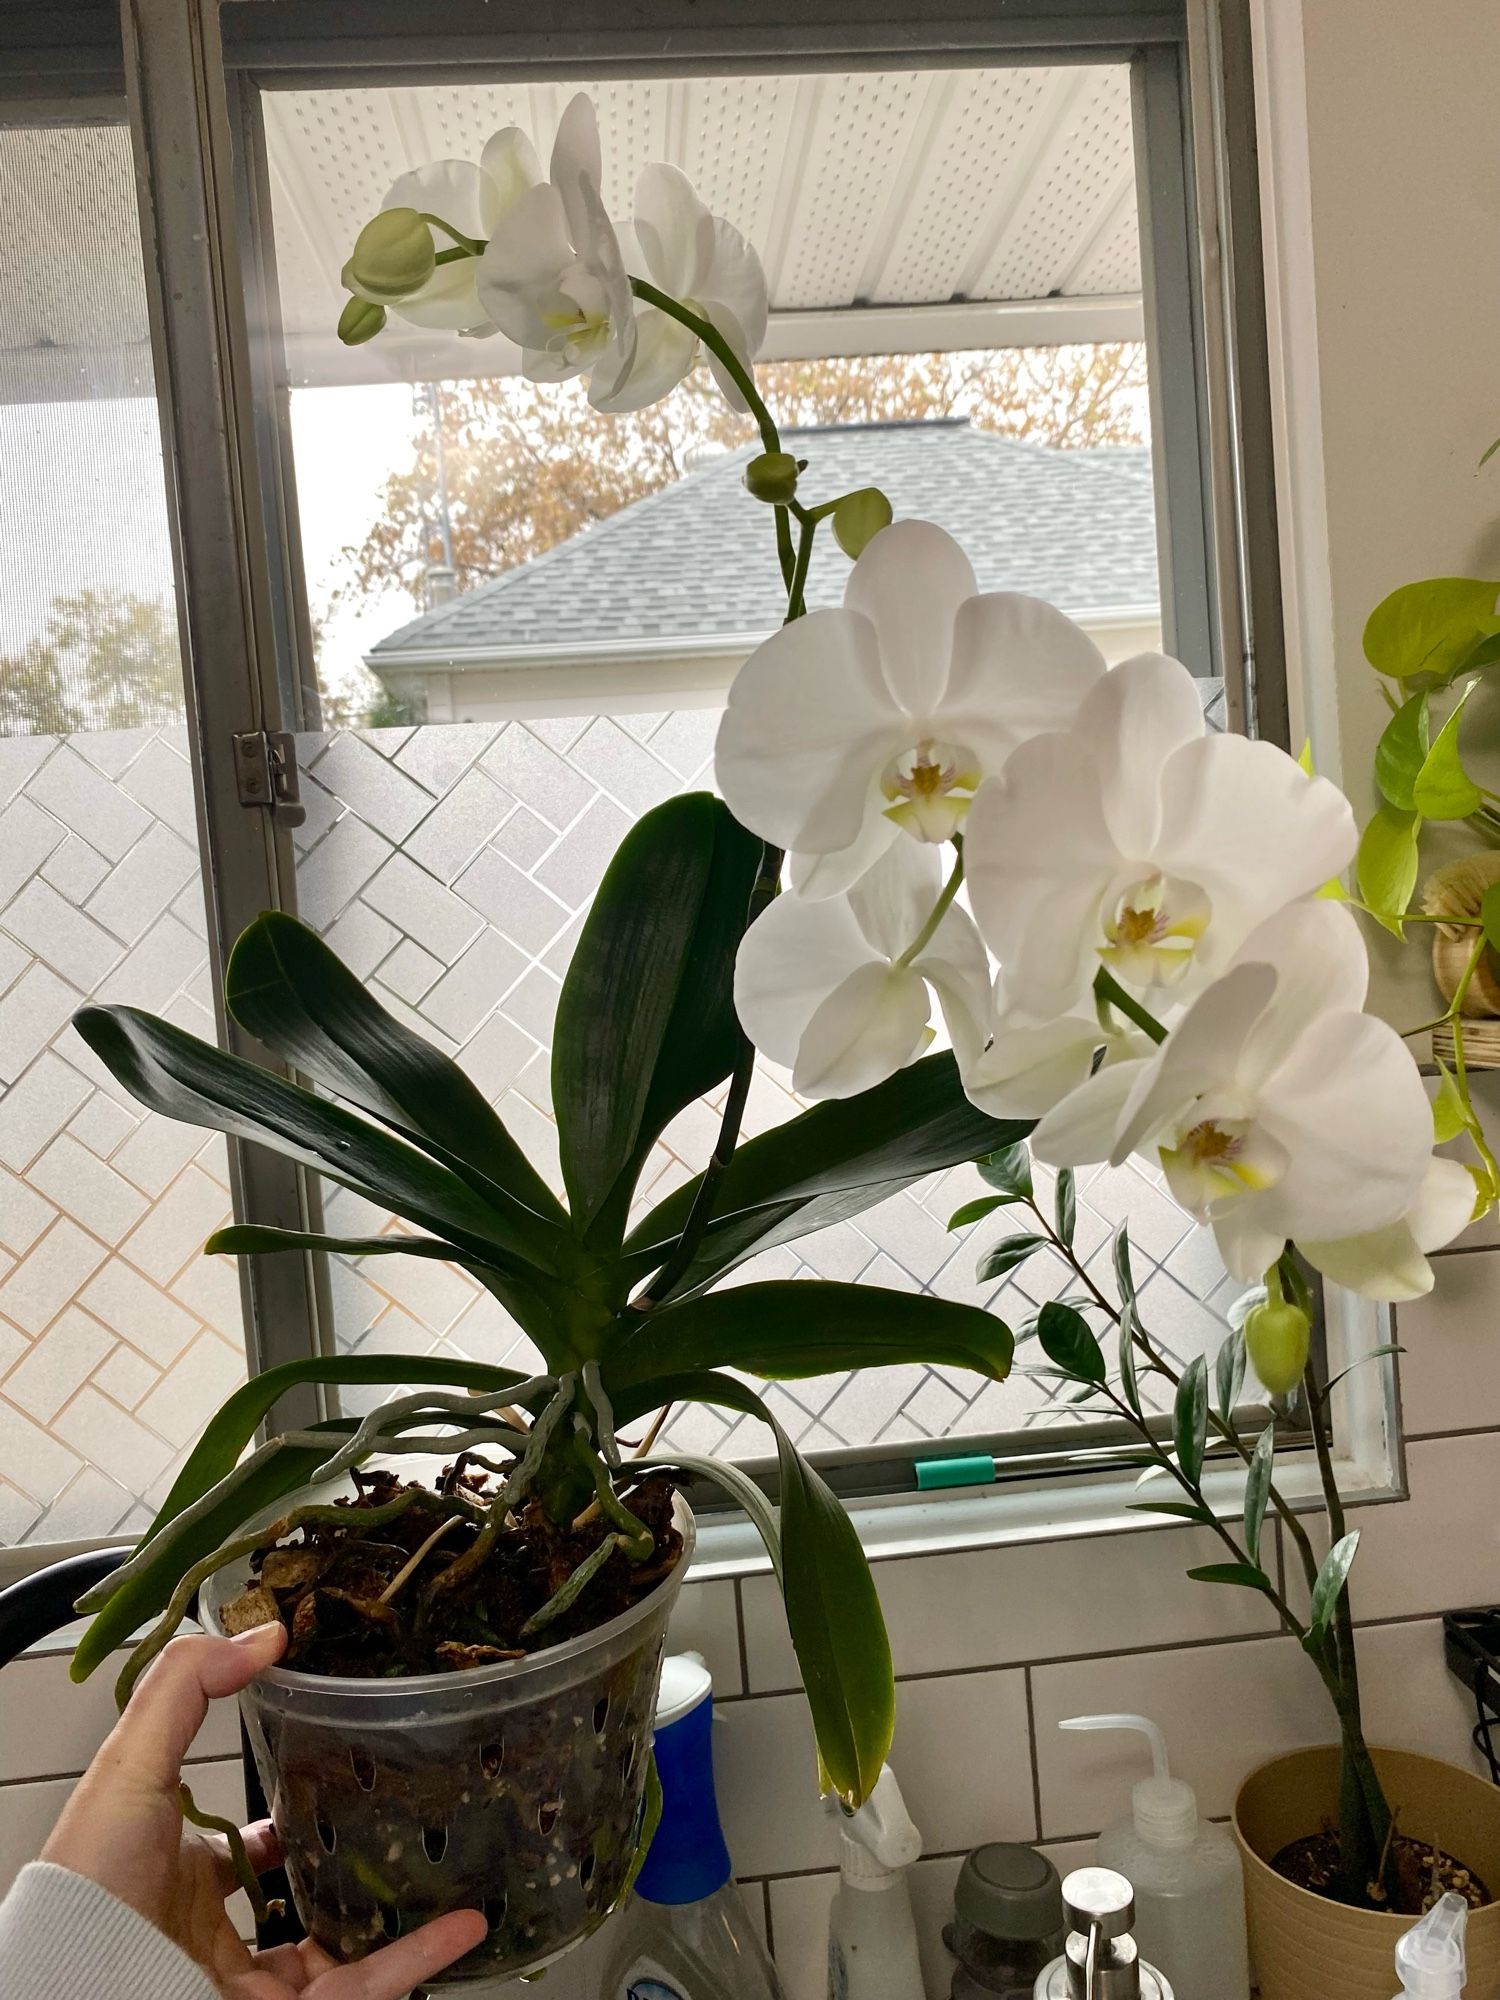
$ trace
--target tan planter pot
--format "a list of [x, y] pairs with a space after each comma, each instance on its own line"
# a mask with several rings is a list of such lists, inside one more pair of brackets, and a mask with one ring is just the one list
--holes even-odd
[[[1292, 1752], [1261, 1767], [1244, 1782], [1235, 1804], [1234, 1829], [1244, 1862], [1251, 1960], [1262, 2000], [1390, 2000], [1398, 1987], [1393, 1963], [1396, 1942], [1414, 1919], [1341, 1906], [1288, 1882], [1269, 1865], [1276, 1852], [1336, 1816], [1338, 1751], [1329, 1746]], [[1403, 1832], [1433, 1842], [1475, 1870], [1494, 1893], [1500, 1894], [1500, 1789], [1469, 1771], [1410, 1752], [1377, 1748], [1372, 1755]], [[1467, 1930], [1468, 1977], [1464, 2000], [1500, 2000], [1500, 1902], [1472, 1913]]]

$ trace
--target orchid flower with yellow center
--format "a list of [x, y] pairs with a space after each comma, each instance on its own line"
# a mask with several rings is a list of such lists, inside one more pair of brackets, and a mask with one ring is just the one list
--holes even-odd
[[1314, 893], [1351, 860], [1357, 842], [1353, 814], [1341, 793], [1270, 743], [1207, 731], [1198, 684], [1182, 664], [1159, 655], [1142, 655], [1115, 666], [1087, 692], [1070, 727], [1023, 743], [998, 777], [984, 779], [966, 821], [966, 867], [974, 913], [990, 949], [1004, 966], [1012, 1004], [1023, 1015], [1043, 1020], [1081, 1007], [1101, 967], [1136, 993], [1166, 987], [1183, 1004], [1225, 970], [1252, 930], [1284, 905]]
[[952, 537], [935, 524], [907, 519], [877, 532], [851, 569], [842, 608], [817, 609], [783, 627], [752, 654], [738, 671], [717, 741], [716, 774], [720, 791], [743, 824], [793, 855], [792, 879], [800, 894], [815, 898], [843, 893], [896, 841], [942, 842], [959, 830], [977, 787], [1033, 735], [1067, 726], [1085, 693], [1105, 676], [1105, 660], [1084, 632], [1062, 614], [1035, 599], [1013, 593], [981, 593], [967, 558]]
[[1287, 906], [1250, 935], [1234, 963], [1189, 1006], [1165, 1041], [1148, 1056], [1101, 1068], [1043, 1117], [1032, 1139], [1036, 1156], [1056, 1166], [1122, 1162], [1134, 1152], [1163, 1168], [1172, 1193], [1195, 1218], [1212, 1225], [1226, 1268], [1251, 1283], [1276, 1261], [1289, 1238], [1303, 1244], [1386, 1232], [1413, 1213], [1432, 1161], [1432, 1119], [1419, 1074], [1396, 1031], [1362, 1010], [1368, 974], [1365, 950], [1352, 916], [1329, 901], [1309, 900]]

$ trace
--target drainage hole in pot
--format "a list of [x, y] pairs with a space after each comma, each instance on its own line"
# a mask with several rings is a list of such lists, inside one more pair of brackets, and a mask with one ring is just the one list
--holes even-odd
[[586, 1889], [594, 1874], [596, 1865], [596, 1858], [592, 1851], [584, 1857], [579, 1866], [579, 1882], [581, 1887]]
[[507, 1905], [506, 1897], [485, 1897], [482, 1902], [482, 1912], [492, 1932], [498, 1930], [504, 1921]]
[[480, 1762], [485, 1775], [493, 1778], [499, 1774], [503, 1763], [504, 1751], [503, 1743], [497, 1741], [484, 1745], [480, 1753]]
[[388, 1940], [393, 1940], [399, 1936], [401, 1927], [399, 1913], [394, 1906], [380, 1905], [380, 1918], [382, 1931]]
[[538, 1809], [538, 1830], [544, 1838], [549, 1836], [556, 1824], [561, 1812], [561, 1800], [550, 1800], [542, 1802]]
[[366, 1792], [373, 1791], [376, 1779], [376, 1766], [373, 1758], [364, 1750], [354, 1746], [349, 1753], [352, 1772], [359, 1787]]
[[610, 1704], [608, 1695], [601, 1697], [595, 1704], [593, 1712], [593, 1728], [596, 1735], [602, 1735], [609, 1714]]
[[428, 1826], [423, 1829], [422, 1842], [428, 1859], [435, 1864], [441, 1862], [448, 1846], [448, 1829], [442, 1826]]
[[320, 1818], [316, 1823], [316, 1829], [319, 1840], [325, 1851], [331, 1854], [335, 1851], [336, 1843], [336, 1831], [331, 1823]]

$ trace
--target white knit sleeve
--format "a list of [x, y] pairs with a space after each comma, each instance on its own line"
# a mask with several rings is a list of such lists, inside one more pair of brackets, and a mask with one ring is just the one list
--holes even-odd
[[91, 1880], [51, 1863], [33, 1863], [24, 1868], [0, 1908], [0, 1992], [6, 2000], [125, 2000], [217, 2000], [217, 1990], [206, 1974], [176, 1945], [146, 1919]]

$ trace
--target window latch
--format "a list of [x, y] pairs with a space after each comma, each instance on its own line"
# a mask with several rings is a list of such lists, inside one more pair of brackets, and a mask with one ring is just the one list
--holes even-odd
[[301, 805], [294, 736], [288, 731], [248, 731], [234, 734], [233, 743], [239, 802], [242, 806], [268, 808], [288, 827], [297, 827], [306, 820], [305, 808]]

